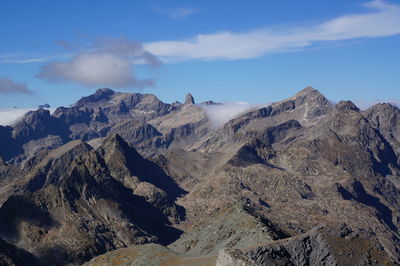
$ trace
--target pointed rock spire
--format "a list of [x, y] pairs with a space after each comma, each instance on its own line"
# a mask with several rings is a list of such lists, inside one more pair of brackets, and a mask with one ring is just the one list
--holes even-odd
[[104, 155], [104, 158], [107, 165], [111, 174], [117, 179], [121, 181], [127, 176], [135, 176], [140, 175], [139, 173], [144, 162], [144, 158], [130, 145], [118, 134], [111, 134], [103, 140], [103, 144], [98, 148], [99, 153]]
[[195, 104], [195, 101], [193, 96], [189, 93], [186, 95], [185, 104]]

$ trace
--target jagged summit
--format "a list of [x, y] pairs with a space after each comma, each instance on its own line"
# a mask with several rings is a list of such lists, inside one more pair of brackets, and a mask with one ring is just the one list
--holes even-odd
[[400, 166], [400, 109], [392, 104], [384, 103], [379, 103], [362, 112], [363, 114], [370, 124], [374, 126], [385, 138], [391, 145], [394, 151], [398, 157], [398, 163]]
[[372, 110], [376, 112], [380, 112], [389, 114], [393, 112], [399, 112], [400, 110], [397, 106], [391, 103], [378, 103], [370, 107], [366, 110], [367, 112]]
[[[123, 153], [125, 157], [129, 157], [131, 159], [129, 160], [140, 161], [144, 158], [138, 154], [136, 150], [132, 147], [118, 134], [111, 134], [103, 140], [102, 148], [104, 149], [104, 153], [112, 159], [117, 159], [115, 158], [111, 158], [113, 153], [117, 152], [118, 153]], [[126, 155], [129, 154], [129, 156]]]
[[48, 156], [50, 158], [54, 160], [60, 158], [64, 156], [72, 158], [71, 159], [71, 160], [79, 154], [82, 154], [91, 150], [93, 148], [86, 143], [81, 140], [75, 140], [70, 142], [56, 149], [51, 151]]
[[47, 103], [45, 104], [39, 105], [38, 108], [50, 108], [51, 106]]
[[310, 86], [307, 87], [295, 94], [296, 95], [291, 98], [294, 99], [304, 99], [309, 102], [312, 102], [324, 105], [329, 104], [329, 102], [325, 96], [318, 90]]
[[194, 98], [191, 93], [188, 93], [186, 96], [185, 100], [185, 104], [195, 104], [195, 102]]
[[330, 106], [331, 106], [331, 104], [327, 98], [321, 93], [317, 90], [310, 86], [307, 87], [301, 90], [291, 97], [281, 101], [272, 104], [272, 106], [276, 106], [278, 105], [291, 103], [295, 105], [294, 106], [298, 107], [304, 105], [306, 105], [310, 107], [312, 106], [319, 109], [322, 108], [326, 108]]
[[340, 101], [339, 103], [334, 106], [337, 108], [337, 109], [342, 111], [347, 110], [357, 111], [357, 112], [361, 110], [351, 101]]
[[77, 106], [81, 106], [92, 102], [99, 102], [110, 99], [112, 95], [116, 94], [115, 93], [112, 89], [106, 88], [100, 88], [93, 94], [86, 97], [82, 97], [76, 104]]

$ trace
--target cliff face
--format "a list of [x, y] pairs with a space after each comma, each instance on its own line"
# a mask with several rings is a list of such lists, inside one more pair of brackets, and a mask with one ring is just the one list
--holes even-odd
[[118, 93], [108, 89], [101, 89], [68, 108], [59, 108], [51, 115], [43, 109], [30, 113], [12, 127], [0, 127], [0, 138], [5, 144], [0, 149], [0, 237], [12, 254], [8, 260], [34, 256], [40, 264], [80, 264], [106, 252], [90, 263], [107, 262], [118, 263], [116, 256], [126, 262], [144, 265], [171, 262], [186, 265], [227, 265], [233, 262], [244, 265], [346, 265], [350, 260], [352, 264], [388, 264], [398, 262], [400, 255], [399, 217], [400, 175], [399, 155], [400, 151], [399, 109], [388, 104], [380, 104], [362, 112], [349, 100], [332, 104], [317, 90], [307, 88], [288, 99], [242, 113], [218, 128], [211, 125], [206, 112], [188, 95], [184, 104], [164, 104], [153, 95]]

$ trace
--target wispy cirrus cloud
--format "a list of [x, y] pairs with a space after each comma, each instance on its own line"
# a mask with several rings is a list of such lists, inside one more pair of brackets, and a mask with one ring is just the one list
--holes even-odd
[[0, 63], [9, 63], [24, 64], [29, 63], [42, 62], [47, 61], [50, 59], [47, 57], [34, 57], [32, 58], [14, 59], [0, 59]]
[[150, 5], [151, 10], [152, 10], [158, 13], [164, 14], [173, 19], [182, 19], [187, 17], [199, 11], [199, 9], [191, 7], [186, 6], [176, 7], [163, 7], [158, 4], [158, 3], [154, 3]]
[[72, 57], [67, 60], [61, 61], [54, 61], [42, 66], [36, 77], [52, 82], [71, 82], [87, 86], [93, 86], [128, 87], [141, 87], [153, 86], [155, 82], [153, 79], [138, 79], [134, 74], [133, 67], [135, 63], [143, 63], [152, 66], [157, 66], [161, 64], [160, 60], [152, 54], [146, 51], [140, 43], [122, 38], [120, 39], [109, 39], [95, 43], [91, 49], [77, 51]]
[[17, 82], [7, 77], [0, 77], [0, 94], [33, 94], [33, 92], [31, 89], [30, 90], [26, 84]]
[[352, 40], [362, 38], [374, 38], [390, 36], [400, 34], [400, 5], [390, 4], [382, 0], [375, 0], [364, 4], [366, 12], [345, 15], [316, 24], [313, 24], [306, 27], [294, 27], [278, 28], [270, 27], [253, 30], [248, 32], [236, 33], [227, 31], [208, 34], [200, 34], [189, 39], [173, 41], [162, 41], [147, 43], [143, 46], [150, 52], [168, 62], [180, 61], [197, 59], [198, 60], [231, 60], [255, 58], [268, 54], [293, 51], [300, 49], [310, 48], [319, 44], [340, 41]]
[[37, 62], [42, 62], [47, 60], [47, 57], [39, 56], [31, 56], [24, 53], [8, 53], [4, 54], [0, 54], [0, 63], [10, 63], [23, 64]]

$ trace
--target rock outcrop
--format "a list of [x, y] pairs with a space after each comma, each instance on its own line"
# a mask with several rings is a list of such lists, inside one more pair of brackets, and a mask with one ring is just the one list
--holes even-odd
[[192, 94], [189, 93], [186, 95], [185, 102], [183, 103], [188, 104], [195, 104], [194, 97], [193, 98]]

